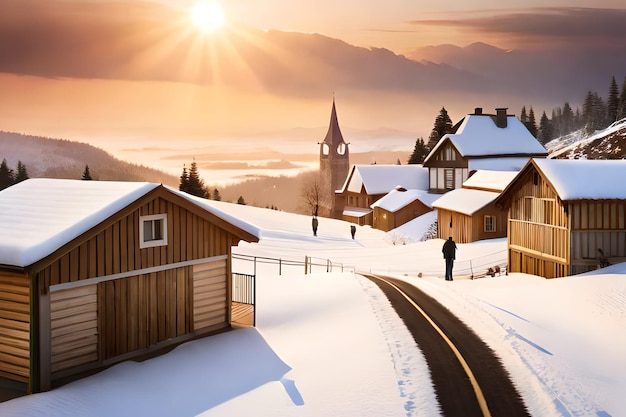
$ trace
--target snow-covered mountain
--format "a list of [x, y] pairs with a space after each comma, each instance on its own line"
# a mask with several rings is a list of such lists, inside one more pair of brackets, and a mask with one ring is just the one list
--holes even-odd
[[615, 122], [605, 129], [597, 131], [590, 135], [585, 135], [582, 129], [548, 142], [545, 146], [549, 154], [549, 158], [562, 159], [626, 159], [626, 118]]

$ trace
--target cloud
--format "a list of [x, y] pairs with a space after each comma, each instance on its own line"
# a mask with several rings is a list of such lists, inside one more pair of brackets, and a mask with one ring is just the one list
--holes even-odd
[[426, 19], [409, 21], [414, 25], [432, 25], [440, 27], [445, 27], [492, 36], [510, 37], [514, 41], [533, 41], [542, 40], [547, 42], [558, 41], [573, 41], [596, 42], [600, 41], [621, 45], [626, 37], [626, 9], [583, 8], [567, 7], [562, 8], [550, 7], [548, 8], [534, 8], [502, 12], [491, 10], [486, 10], [469, 13], [455, 14], [458, 18], [446, 19]]

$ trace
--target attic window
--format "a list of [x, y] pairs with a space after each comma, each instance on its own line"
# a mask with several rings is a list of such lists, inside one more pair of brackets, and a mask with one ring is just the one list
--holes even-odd
[[139, 222], [140, 242], [140, 248], [146, 248], [160, 246], [167, 246], [167, 214], [158, 214], [156, 215], [140, 216]]

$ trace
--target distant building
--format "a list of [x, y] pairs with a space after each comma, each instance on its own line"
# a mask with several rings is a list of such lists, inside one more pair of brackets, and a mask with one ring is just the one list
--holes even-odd
[[328, 207], [321, 207], [321, 214], [330, 216], [336, 218], [340, 218], [342, 208], [336, 207], [335, 191], [340, 189], [347, 178], [350, 168], [348, 143], [345, 142], [340, 129], [337, 117], [335, 102], [334, 97], [333, 100], [330, 122], [328, 130], [324, 139], [320, 144], [320, 176], [322, 192], [322, 202], [327, 202]]
[[376, 165], [354, 165], [341, 189], [336, 192], [335, 207], [341, 210], [341, 219], [361, 225], [373, 225], [374, 219], [372, 205], [398, 186], [413, 190], [426, 190], [428, 186], [428, 171], [420, 165]]
[[454, 133], [444, 135], [434, 148], [427, 155], [423, 164], [429, 171], [429, 188], [431, 192], [437, 192], [441, 193], [459, 188], [469, 177], [472, 171], [483, 170], [519, 171], [530, 158], [546, 157], [547, 153], [545, 149], [520, 121], [513, 115], [507, 115], [507, 108], [498, 108], [495, 115], [482, 113], [482, 108], [476, 108], [474, 113], [467, 115], [458, 123], [454, 127]]
[[440, 195], [430, 193], [424, 190], [407, 189], [399, 186], [381, 198], [371, 205], [373, 212], [373, 227], [380, 230], [389, 231], [401, 226], [406, 223], [433, 210], [433, 203]]

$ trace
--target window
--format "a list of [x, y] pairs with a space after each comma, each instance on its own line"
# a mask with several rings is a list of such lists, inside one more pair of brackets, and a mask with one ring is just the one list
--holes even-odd
[[167, 245], [167, 214], [158, 214], [156, 215], [140, 216], [140, 248], [144, 248]]
[[337, 154], [340, 155], [344, 155], [346, 152], [346, 144], [344, 143], [340, 143], [337, 147]]
[[450, 190], [454, 189], [454, 170], [452, 169], [446, 169], [444, 170], [445, 180], [445, 188], [446, 190]]
[[496, 232], [496, 217], [487, 215], [485, 216], [484, 217], [484, 231], [487, 232]]

